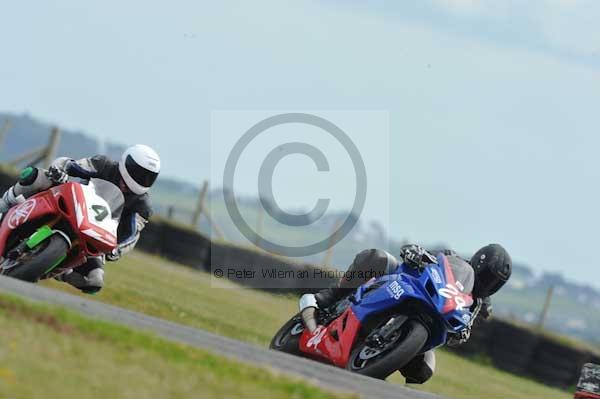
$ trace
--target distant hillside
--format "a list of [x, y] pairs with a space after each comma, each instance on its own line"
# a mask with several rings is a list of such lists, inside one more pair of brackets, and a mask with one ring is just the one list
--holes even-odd
[[[10, 128], [0, 148], [0, 162], [8, 161], [22, 154], [47, 144], [48, 138], [53, 125], [38, 120], [26, 114], [20, 115], [0, 113], [0, 127], [8, 119], [10, 123]], [[123, 151], [129, 143], [117, 143], [110, 141], [103, 142], [82, 132], [65, 130], [61, 129], [62, 136], [56, 156], [67, 156], [77, 159], [96, 154], [102, 154], [116, 160], [120, 158]], [[182, 181], [173, 180], [160, 176], [158, 185], [164, 187], [164, 191], [180, 190], [187, 192], [197, 190], [194, 186]]]
[[[21, 154], [46, 144], [52, 125], [46, 124], [32, 118], [28, 115], [22, 115], [20, 116], [0, 113], [0, 126], [8, 118], [11, 125], [2, 147], [0, 149], [0, 160], [5, 161], [15, 157]], [[59, 155], [68, 155], [76, 158], [99, 152], [100, 148], [98, 140], [89, 137], [80, 132], [69, 132], [65, 131], [58, 150]]]

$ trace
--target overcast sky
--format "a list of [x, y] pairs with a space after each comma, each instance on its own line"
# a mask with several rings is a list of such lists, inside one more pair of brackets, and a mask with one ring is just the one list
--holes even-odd
[[[379, 151], [388, 167], [368, 166], [370, 199], [364, 216], [381, 220], [396, 237], [424, 243], [447, 242], [459, 251], [470, 252], [491, 241], [503, 243], [515, 257], [539, 270], [562, 271], [576, 279], [600, 286], [600, 258], [596, 255], [600, 220], [599, 104], [600, 100], [600, 2], [589, 0], [498, 1], [470, 0], [420, 1], [242, 1], [238, 2], [170, 1], [90, 1], [3, 1], [0, 28], [0, 110], [22, 113], [124, 143], [142, 142], [155, 146], [162, 154], [165, 174], [194, 181], [217, 176], [226, 147], [210, 163], [211, 112], [219, 110], [318, 111], [352, 110], [360, 122], [343, 115], [337, 121], [370, 159]], [[321, 195], [314, 192], [321, 186], [344, 193], [353, 170], [344, 167], [335, 180], [318, 173], [310, 161], [299, 156], [284, 161], [275, 181], [275, 195], [282, 206], [311, 208]], [[218, 134], [233, 142], [242, 135], [245, 126], [222, 127]], [[242, 181], [256, 181], [249, 166], [238, 173]], [[339, 154], [331, 157], [332, 168], [343, 163]], [[241, 192], [252, 194], [252, 184], [240, 184]], [[326, 139], [316, 138], [314, 144], [327, 146]]]

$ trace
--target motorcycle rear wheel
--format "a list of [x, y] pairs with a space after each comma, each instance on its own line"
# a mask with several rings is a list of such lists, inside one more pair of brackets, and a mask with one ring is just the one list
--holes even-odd
[[427, 330], [419, 321], [413, 320], [408, 320], [402, 325], [403, 333], [403, 338], [400, 338], [396, 346], [389, 350], [380, 353], [367, 360], [360, 358], [371, 348], [364, 342], [359, 342], [352, 352], [347, 364], [346, 369], [364, 375], [383, 380], [405, 365], [419, 353], [428, 339], [428, 334]]
[[55, 234], [30, 251], [26, 252], [17, 259], [13, 260], [8, 259], [3, 262], [11, 262], [11, 268], [3, 274], [21, 280], [31, 282], [36, 282], [47, 273], [48, 270], [58, 262], [66, 255], [69, 248], [68, 244], [62, 236]]

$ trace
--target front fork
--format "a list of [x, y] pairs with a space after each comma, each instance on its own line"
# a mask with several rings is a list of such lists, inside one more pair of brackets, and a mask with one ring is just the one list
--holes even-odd
[[[59, 234], [64, 238], [71, 249], [72, 243], [68, 235], [60, 230], [56, 230], [51, 228], [61, 219], [57, 218], [50, 222], [50, 223], [39, 228], [28, 238], [22, 241], [15, 247], [8, 251], [6, 258], [0, 260], [3, 265], [5, 260], [10, 260], [15, 261], [25, 254], [27, 252], [33, 250], [45, 241], [55, 234]], [[50, 267], [46, 273], [50, 272], [60, 264], [64, 259], [64, 258]], [[7, 268], [2, 268], [2, 272], [6, 272]]]
[[387, 345], [393, 344], [392, 339], [393, 336], [398, 333], [398, 330], [402, 328], [402, 326], [408, 319], [408, 317], [403, 315], [398, 315], [389, 319], [387, 323], [371, 332], [366, 338], [365, 341], [366, 344], [372, 347], [377, 347], [383, 349], [387, 347]]

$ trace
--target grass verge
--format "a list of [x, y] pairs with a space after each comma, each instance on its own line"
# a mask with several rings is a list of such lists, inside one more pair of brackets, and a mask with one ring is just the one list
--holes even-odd
[[0, 321], [3, 344], [0, 348], [0, 397], [13, 399], [50, 398], [78, 399], [91, 398], [245, 398], [341, 398], [299, 381], [262, 369], [235, 362], [206, 352], [168, 341], [148, 333], [143, 333], [109, 323], [90, 319], [60, 308], [36, 304], [0, 294]]

